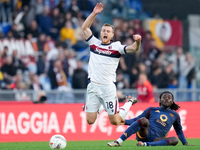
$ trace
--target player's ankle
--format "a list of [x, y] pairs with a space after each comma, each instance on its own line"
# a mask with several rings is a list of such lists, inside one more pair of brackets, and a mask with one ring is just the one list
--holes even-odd
[[120, 138], [116, 140], [120, 145], [123, 143], [123, 140]]

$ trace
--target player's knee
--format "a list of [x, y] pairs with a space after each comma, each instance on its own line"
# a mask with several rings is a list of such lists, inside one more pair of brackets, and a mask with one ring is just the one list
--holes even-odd
[[94, 124], [94, 123], [96, 119], [95, 117], [87, 117], [87, 123], [90, 125]]
[[177, 137], [175, 137], [174, 141], [174, 145], [177, 145], [179, 141]]
[[91, 119], [87, 119], [87, 123], [90, 125], [94, 124], [95, 120]]
[[119, 125], [119, 121], [114, 120], [110, 120], [110, 123], [113, 125]]
[[90, 125], [94, 124], [97, 117], [97, 114], [95, 113], [87, 113], [86, 117], [87, 119], [87, 123]]
[[119, 114], [114, 114], [116, 115], [109, 115], [109, 119], [111, 124], [114, 125], [120, 125], [121, 120], [121, 116], [120, 118]]
[[174, 146], [178, 144], [179, 141], [177, 137], [170, 137], [169, 139], [168, 137], [169, 145], [174, 145]]
[[108, 118], [110, 119], [110, 123], [113, 125], [120, 125], [120, 118], [116, 117], [111, 117], [113, 118]]
[[138, 122], [141, 127], [148, 127], [149, 126], [149, 122], [148, 119], [147, 119], [144, 117], [141, 118], [137, 120]]

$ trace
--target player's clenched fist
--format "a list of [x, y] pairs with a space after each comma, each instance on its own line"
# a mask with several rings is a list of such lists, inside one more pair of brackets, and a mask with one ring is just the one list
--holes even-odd
[[142, 37], [138, 34], [134, 35], [133, 36], [133, 40], [135, 41], [139, 41], [137, 42], [141, 41]]

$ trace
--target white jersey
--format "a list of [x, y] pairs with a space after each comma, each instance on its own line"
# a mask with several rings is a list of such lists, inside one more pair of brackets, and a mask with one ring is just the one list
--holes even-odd
[[119, 41], [115, 42], [111, 42], [110, 44], [102, 44], [102, 42], [92, 35], [91, 37], [86, 40], [88, 43], [90, 47], [90, 56], [88, 69], [88, 73], [90, 80], [98, 83], [105, 84], [109, 84], [115, 82], [116, 82], [116, 70], [118, 66], [120, 57], [121, 57], [121, 54], [126, 54], [125, 47], [126, 49], [126, 46], [121, 44]]

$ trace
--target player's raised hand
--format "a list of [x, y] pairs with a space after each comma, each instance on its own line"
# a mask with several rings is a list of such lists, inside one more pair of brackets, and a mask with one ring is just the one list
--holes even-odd
[[139, 34], [135, 34], [134, 36], [133, 34], [133, 40], [139, 42], [140, 42], [142, 38], [141, 37]]
[[99, 14], [103, 9], [103, 4], [101, 3], [97, 3], [93, 10], [93, 11], [95, 14]]

